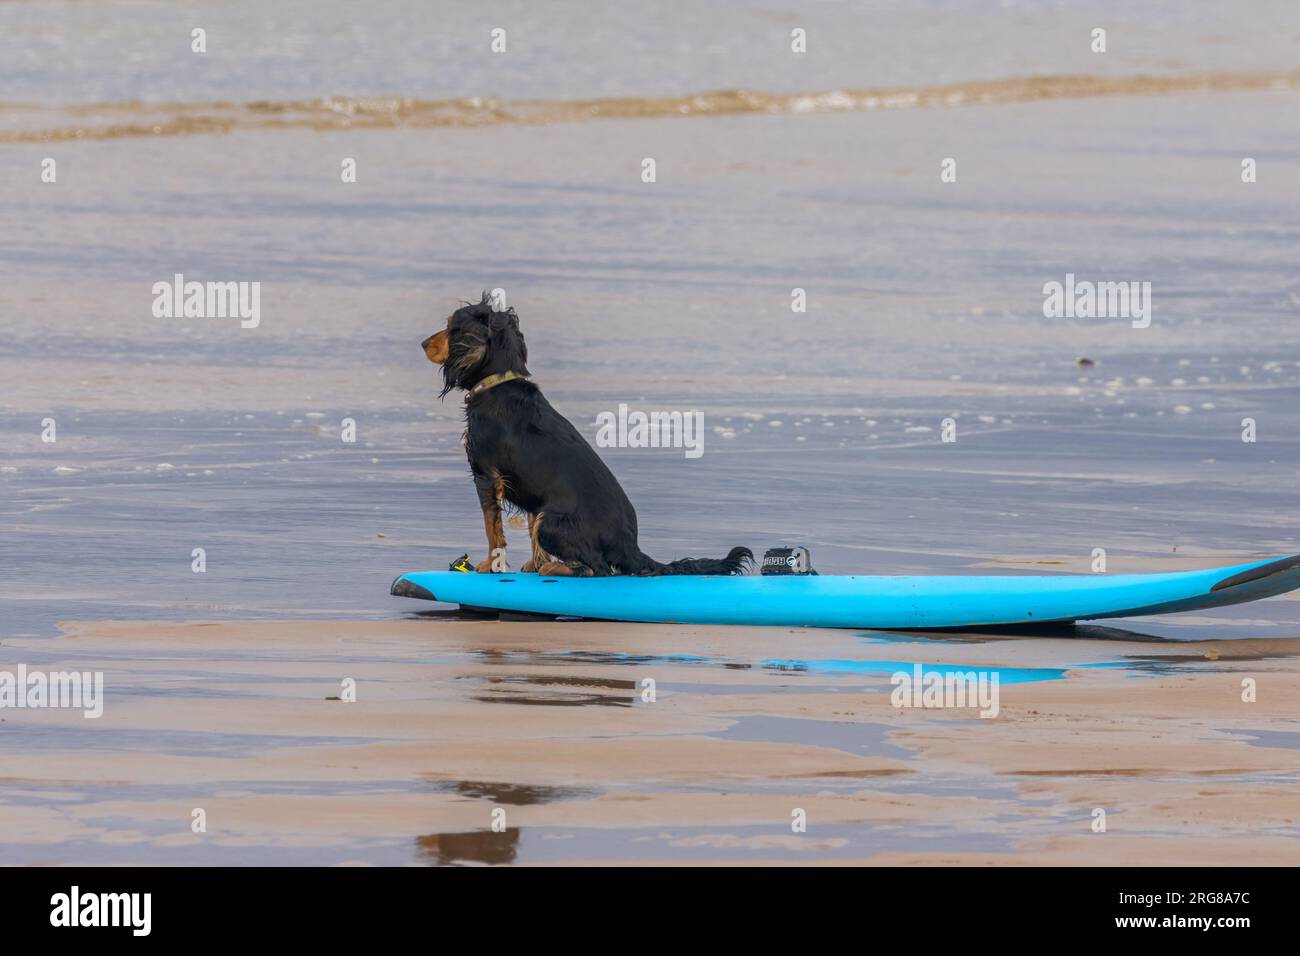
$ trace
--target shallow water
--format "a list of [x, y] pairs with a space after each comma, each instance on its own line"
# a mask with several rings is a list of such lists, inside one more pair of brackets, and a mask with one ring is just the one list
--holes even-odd
[[[867, 660], [767, 660], [763, 662], [764, 668], [785, 673], [806, 673], [888, 675], [904, 672], [911, 676], [914, 666], [920, 666], [923, 679], [929, 680], [933, 675], [943, 679], [968, 673], [971, 668], [939, 663], [915, 665], [909, 661]], [[1000, 684], [1008, 684], [1063, 679], [1066, 671], [1056, 668], [980, 668], [990, 681], [995, 677]]]
[[[377, 0], [362, 7], [340, 0], [287, 0], [271, 5], [248, 0], [193, 2], [179, 7], [164, 0], [86, 3], [63, 0], [30, 0], [4, 5], [0, 35], [0, 87], [10, 102], [255, 101], [331, 96], [565, 98], [686, 94], [718, 89], [803, 89], [949, 82], [1005, 76], [1012, 64], [1019, 75], [1167, 73], [1194, 70], [1293, 68], [1299, 16], [1288, 0], [1256, 0], [1247, 16], [1231, 0], [1149, 0], [1137, 7], [1122, 0], [1095, 0], [1084, 9], [1063, 0], [1008, 0], [993, 7], [978, 0], [886, 0], [866, 5], [838, 0], [803, 7], [780, 0], [756, 0], [724, 9], [677, 0], [648, 6], [629, 0], [606, 2], [594, 19], [587, 5], [571, 0], [539, 5], [503, 0], [487, 5]], [[798, 26], [808, 32], [808, 54], [790, 55], [790, 31]], [[1110, 29], [1106, 55], [1090, 51], [1091, 30], [1100, 25]], [[208, 31], [208, 52], [200, 56], [189, 51], [194, 27]], [[489, 54], [493, 28], [506, 30], [507, 52]]]
[[[419, 608], [386, 593], [394, 575], [483, 554], [481, 522], [463, 461], [456, 399], [443, 402], [417, 344], [459, 300], [499, 285], [521, 314], [534, 376], [552, 401], [594, 440], [596, 414], [619, 406], [704, 412], [704, 455], [688, 460], [681, 449], [602, 449], [639, 511], [643, 548], [658, 558], [804, 543], [822, 573], [1087, 572], [1093, 549], [1105, 548], [1114, 572], [1204, 567], [1297, 552], [1300, 366], [1294, 250], [1300, 231], [1300, 91], [1209, 91], [1095, 96], [950, 108], [638, 118], [457, 128], [239, 129], [228, 134], [0, 144], [0, 159], [34, 175], [0, 179], [0, 635], [52, 635], [55, 620], [98, 618], [400, 617]], [[411, 7], [399, 4], [307, 17], [297, 5], [54, 4], [0, 5], [0, 76], [12, 103], [244, 102], [346, 95], [537, 98], [684, 95], [711, 89], [800, 90], [923, 87], [1047, 74], [1117, 77], [1284, 71], [1294, 64], [1296, 6], [1270, 3], [1241, 18], [1232, 3], [1106, 5], [1082, 14], [1065, 4], [820, 5], [804, 12], [762, 3], [730, 16], [684, 4], [669, 20], [617, 3], [594, 25], [576, 8], [503, 7], [517, 50], [487, 67], [464, 39], [488, 23], [447, 6], [433, 31], [411, 31]], [[263, 283], [263, 322], [153, 318], [151, 284], [174, 275]], [[1065, 276], [1151, 281], [1154, 322], [1043, 318], [1042, 284]], [[1300, 601], [1275, 601], [1140, 623], [1143, 632], [1189, 638], [1297, 633]], [[779, 39], [805, 17], [818, 55], [776, 68], [757, 37]], [[203, 19], [214, 48], [199, 65], [163, 49]], [[1095, 15], [1115, 24], [1105, 58], [1077, 52]], [[251, 22], [267, 28], [233, 49], [227, 30]], [[59, 159], [57, 184], [35, 181], [41, 158]], [[1239, 182], [1241, 156], [1260, 160], [1259, 182]], [[938, 182], [938, 161], [958, 158], [958, 183]], [[358, 183], [339, 182], [341, 157], [358, 158]], [[27, 127], [25, 108], [0, 109], [9, 128]], [[790, 312], [791, 288], [808, 290], [808, 313]], [[640, 160], [658, 159], [658, 182], [640, 182]], [[1241, 442], [1243, 418], [1258, 421], [1258, 443]], [[57, 421], [57, 442], [41, 442], [42, 419]], [[943, 419], [956, 421], [958, 441], [940, 441]], [[191, 572], [193, 549], [206, 549], [207, 571]], [[345, 417], [358, 424], [355, 444], [340, 440]], [[591, 37], [586, 56], [572, 56], [573, 36]]]
[[[458, 449], [437, 453], [437, 426], [413, 416], [389, 437], [353, 451], [286, 415], [258, 414], [253, 422], [190, 414], [170, 428], [149, 427], [156, 416], [80, 414], [69, 425], [89, 434], [80, 452], [13, 458], [19, 471], [3, 476], [9, 532], [0, 542], [6, 625], [11, 634], [50, 634], [54, 620], [103, 617], [197, 619], [291, 615], [401, 616], [425, 606], [386, 596], [389, 581], [401, 571], [442, 566], [464, 550], [480, 555], [481, 524]], [[645, 549], [662, 557], [748, 544], [756, 549], [785, 542], [806, 543], [822, 573], [996, 573], [1009, 569], [1086, 571], [1091, 548], [1104, 545], [1125, 571], [1220, 565], [1295, 549], [1286, 514], [1290, 465], [1273, 465], [1273, 479], [1234, 456], [1231, 439], [1177, 435], [1108, 433], [1089, 425], [1076, 430], [1005, 426], [945, 449], [897, 436], [887, 447], [869, 438], [856, 416], [811, 414], [778, 429], [748, 422], [689, 476], [684, 461], [665, 451], [619, 450], [607, 456], [639, 508]], [[1240, 620], [1243, 633], [1276, 635], [1295, 630], [1300, 604], [1284, 599], [1162, 620], [1181, 629], [1169, 636], [1203, 637], [1217, 626]], [[206, 572], [192, 572], [192, 548], [206, 549]], [[1222, 463], [1197, 467], [1189, 457], [1222, 455]], [[52, 475], [49, 461], [80, 471]], [[884, 425], [897, 433], [918, 416]], [[120, 442], [116, 454], [94, 448]], [[1058, 450], [1068, 433], [1071, 452]]]

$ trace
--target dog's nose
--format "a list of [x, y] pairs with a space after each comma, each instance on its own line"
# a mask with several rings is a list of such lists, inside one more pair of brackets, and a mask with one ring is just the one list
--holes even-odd
[[421, 342], [421, 348], [427, 350], [428, 347], [434, 336], [431, 335]]

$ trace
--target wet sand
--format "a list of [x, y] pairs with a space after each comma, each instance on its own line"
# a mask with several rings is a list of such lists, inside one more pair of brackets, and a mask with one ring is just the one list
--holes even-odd
[[[95, 721], [69, 710], [7, 710], [0, 725], [0, 859], [14, 863], [324, 864], [659, 863], [1294, 864], [1300, 857], [1300, 815], [1293, 798], [1300, 765], [1300, 725], [1293, 705], [1300, 687], [1300, 638], [1168, 643], [1112, 628], [1085, 628], [1066, 638], [567, 623], [508, 623], [433, 615], [399, 622], [69, 623], [60, 639], [9, 639], [0, 645], [0, 666], [104, 671], [105, 713]], [[999, 671], [1002, 678], [999, 716], [980, 720], [972, 710], [892, 707], [887, 669], [912, 662]], [[1256, 680], [1258, 702], [1242, 703], [1241, 681]], [[190, 832], [194, 808], [206, 811], [207, 833]], [[356, 701], [338, 700], [345, 677], [356, 681]], [[1106, 833], [1091, 831], [1094, 808], [1106, 810]], [[792, 812], [806, 812], [807, 832], [791, 832]]]

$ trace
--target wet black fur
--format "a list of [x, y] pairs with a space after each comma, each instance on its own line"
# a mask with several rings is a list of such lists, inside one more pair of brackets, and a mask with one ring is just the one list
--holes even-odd
[[[495, 496], [496, 475], [503, 479], [506, 503], [522, 511], [543, 516], [537, 540], [557, 560], [585, 568], [595, 575], [726, 575], [742, 573], [752, 564], [751, 550], [736, 546], [723, 559], [685, 558], [663, 565], [639, 550], [636, 512], [616, 479], [577, 429], [551, 406], [535, 383], [517, 379], [498, 384], [474, 396], [466, 404], [468, 458], [481, 505], [489, 506]], [[487, 376], [508, 371], [527, 377], [527, 350], [514, 310], [494, 311], [486, 293], [481, 302], [456, 310], [449, 327], [448, 357], [443, 366], [444, 395], [453, 390], [468, 390]]]

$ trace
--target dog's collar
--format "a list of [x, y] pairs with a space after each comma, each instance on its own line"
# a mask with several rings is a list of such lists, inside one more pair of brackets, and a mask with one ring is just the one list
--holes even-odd
[[481, 380], [466, 392], [465, 401], [467, 402], [483, 392], [505, 382], [525, 378], [512, 370], [488, 376]]

